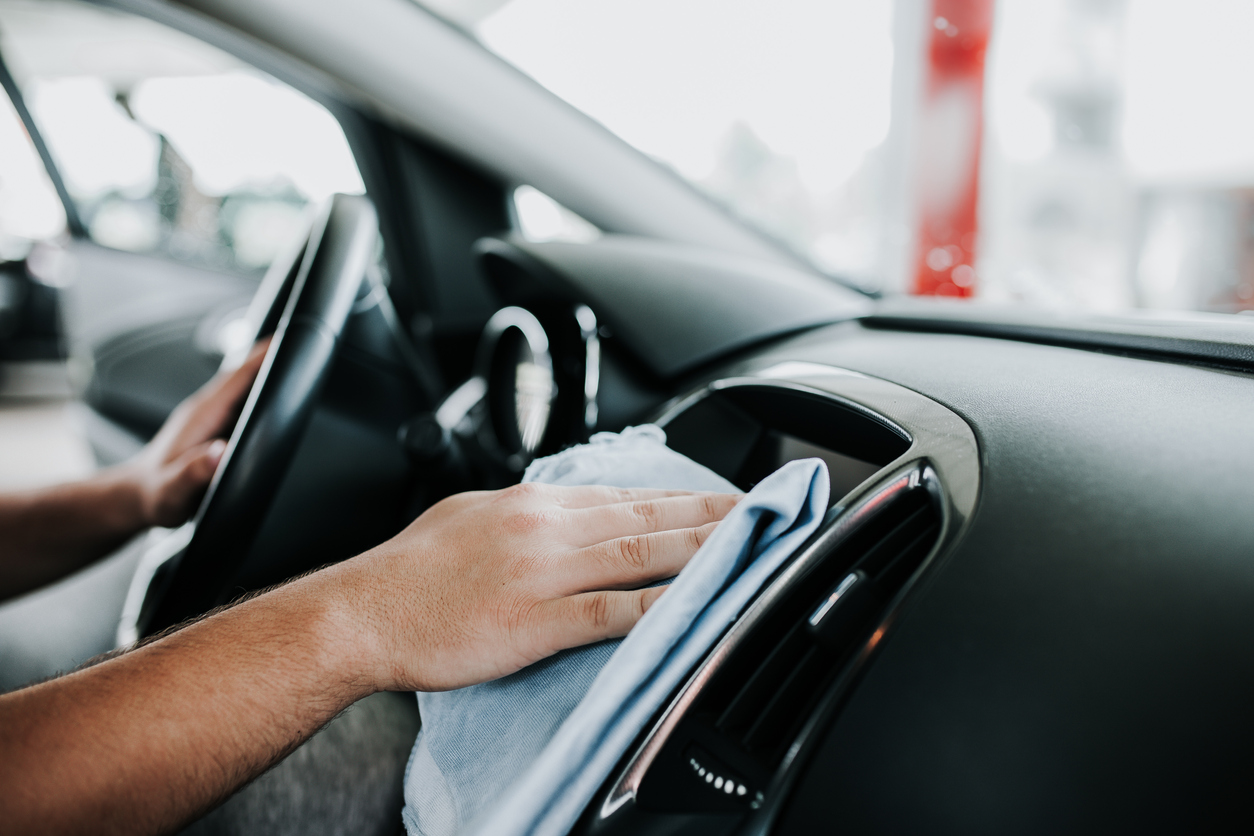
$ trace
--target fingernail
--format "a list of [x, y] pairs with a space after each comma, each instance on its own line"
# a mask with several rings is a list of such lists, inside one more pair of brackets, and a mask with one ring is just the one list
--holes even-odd
[[210, 443], [207, 452], [208, 456], [215, 466], [219, 463], [226, 450], [227, 442], [221, 439], [217, 439]]

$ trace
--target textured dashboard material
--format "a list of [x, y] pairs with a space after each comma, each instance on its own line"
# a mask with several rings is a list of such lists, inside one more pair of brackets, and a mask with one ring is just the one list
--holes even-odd
[[839, 826], [843, 832], [1161, 832], [1247, 819], [1254, 726], [1254, 529], [1249, 475], [1254, 468], [1248, 416], [1254, 381], [1242, 374], [987, 338], [878, 331], [847, 324], [804, 335], [756, 360], [754, 366], [789, 360], [829, 363], [895, 381], [948, 405], [976, 430], [982, 459], [980, 500], [963, 538], [908, 604], [884, 647], [828, 734], [781, 820], [783, 834]]

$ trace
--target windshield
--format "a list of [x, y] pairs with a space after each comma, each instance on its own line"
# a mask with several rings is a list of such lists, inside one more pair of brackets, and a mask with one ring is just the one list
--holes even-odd
[[886, 292], [944, 295], [1108, 311], [1137, 308], [1238, 311], [1254, 307], [1254, 115], [1245, 92], [1254, 76], [1254, 4], [1201, 0], [801, 0], [430, 0], [429, 6], [472, 31], [488, 47], [558, 95], [828, 273]]

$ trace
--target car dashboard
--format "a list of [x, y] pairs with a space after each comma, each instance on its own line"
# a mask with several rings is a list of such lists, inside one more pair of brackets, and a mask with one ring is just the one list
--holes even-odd
[[[595, 284], [609, 272], [534, 247], [502, 257], [506, 243], [481, 244], [485, 268], [504, 300], [523, 306], [586, 304], [601, 321], [600, 429], [653, 419], [667, 430], [670, 445], [746, 489], [788, 459], [817, 455], [830, 464], [833, 504], [823, 528], [737, 621], [626, 755], [581, 819], [582, 833], [930, 832], [1100, 830], [1115, 820], [1126, 830], [1231, 820], [1239, 811], [1246, 744], [1254, 738], [1246, 700], [1254, 687], [1254, 537], [1245, 478], [1254, 461], [1239, 407], [1251, 394], [1248, 371], [1203, 358], [1156, 356], [1139, 345], [1059, 345], [1056, 339], [884, 321], [835, 292], [825, 306], [779, 288], [750, 328], [725, 326], [714, 311], [683, 306], [684, 287], [668, 286], [666, 312], [643, 315], [655, 292], [650, 275], [673, 280], [678, 271], [636, 269], [633, 282]], [[741, 287], [737, 307], [753, 311], [754, 299]], [[614, 321], [635, 304], [631, 330]]]
[[1153, 831], [1240, 820], [1254, 726], [1248, 710], [1254, 689], [1254, 527], [1249, 513], [1254, 454], [1244, 415], [1253, 391], [1242, 341], [1194, 338], [1205, 322], [1043, 328], [983, 311], [964, 317], [940, 303], [875, 302], [799, 271], [679, 247], [607, 236], [603, 244], [531, 244], [510, 238], [483, 239], [475, 247], [479, 266], [499, 305], [465, 363], [471, 374], [432, 400], [414, 370], [415, 346], [379, 294], [364, 288], [313, 417], [233, 588], [255, 589], [376, 544], [448, 493], [516, 483], [529, 461], [602, 432], [652, 420], [664, 427], [670, 445], [746, 490], [788, 460], [816, 456], [828, 463], [833, 498], [824, 525], [738, 618], [623, 755], [579, 820], [578, 833], [1041, 832]]

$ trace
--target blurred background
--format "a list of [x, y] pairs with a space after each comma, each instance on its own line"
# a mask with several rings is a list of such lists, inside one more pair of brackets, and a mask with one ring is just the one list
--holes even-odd
[[[705, 194], [830, 275], [883, 294], [924, 294], [1087, 311], [1157, 310], [1235, 312], [1254, 309], [1254, 115], [1245, 93], [1254, 72], [1254, 5], [1246, 0], [542, 0], [425, 0], [425, 6]], [[264, 270], [299, 230], [309, 206], [335, 192], [362, 192], [362, 182], [340, 125], [323, 105], [204, 42], [138, 16], [71, 0], [0, 0], [0, 298], [0, 400], [26, 400], [29, 408], [0, 410], [0, 440], [16, 420], [28, 439], [107, 414], [113, 418], [54, 467], [58, 479], [125, 456], [240, 338], [242, 310]], [[600, 231], [528, 185], [513, 192], [517, 229], [532, 239], [590, 240]], [[181, 372], [158, 392], [152, 357]], [[78, 391], [95, 411], [74, 420], [69, 397]], [[36, 444], [0, 449], [0, 461], [14, 462]], [[19, 107], [25, 107], [43, 142], [24, 129]]]
[[[429, 6], [474, 33], [483, 43], [561, 97], [827, 271], [886, 292], [937, 294], [1100, 310], [1138, 308], [1237, 311], [1254, 307], [1254, 112], [1247, 104], [1249, 79], [1254, 77], [1254, 4], [1236, 0], [776, 0], [429, 0]], [[549, 234], [563, 234], [554, 214]]]
[[[212, 374], [223, 354], [247, 336], [241, 315], [267, 265], [300, 233], [307, 207], [336, 192], [361, 193], [364, 188], [340, 125], [321, 104], [211, 46], [147, 19], [83, 3], [0, 0], [0, 56], [6, 95], [0, 95], [0, 490], [68, 479], [132, 454], [176, 401]], [[43, 147], [28, 134], [16, 108], [26, 107]], [[101, 421], [101, 412], [117, 416], [117, 422]]]
[[[426, 4], [561, 97], [825, 271], [886, 292], [930, 293], [1111, 310], [1131, 307], [1236, 311], [1254, 306], [1254, 112], [1244, 104], [1254, 59], [1245, 34], [1254, 30], [1254, 3], [1229, 0], [644, 0], [431, 0]], [[335, 191], [362, 191], [361, 182], [338, 124], [319, 104], [210, 47], [143, 19], [75, 13], [51, 26], [46, 5], [6, 1], [0, 14], [0, 47], [91, 240], [129, 252], [158, 252], [232, 272], [259, 273], [298, 226], [304, 206]], [[0, 103], [0, 258], [14, 260], [65, 231], [67, 220], [57, 194], [8, 100]], [[532, 237], [586, 238], [596, 231], [526, 187], [517, 196], [520, 225]]]

